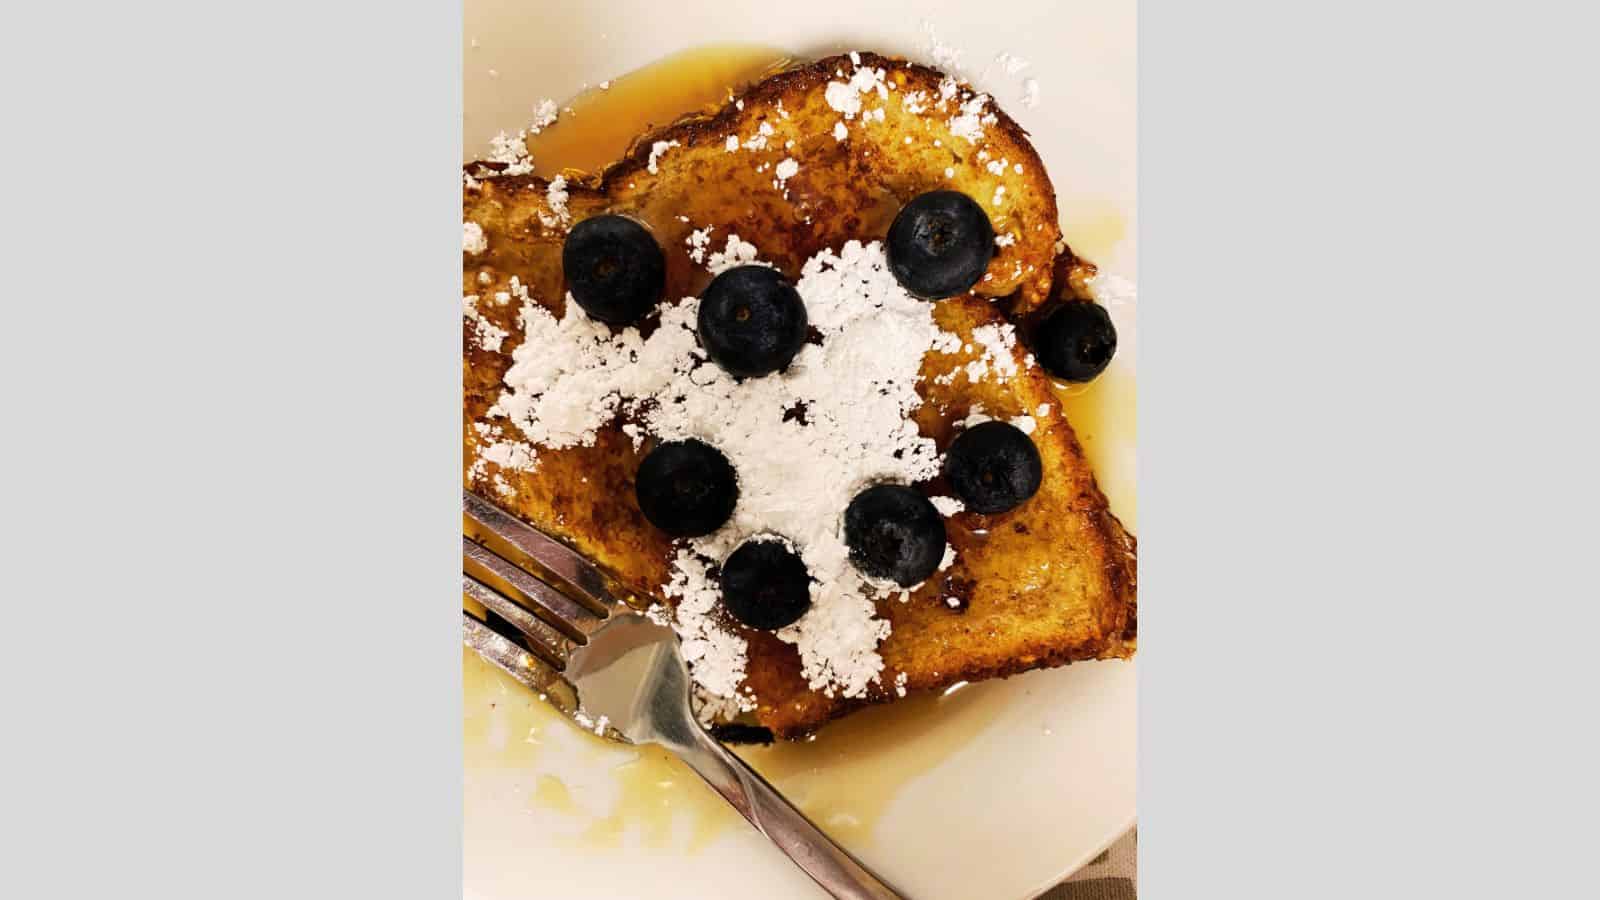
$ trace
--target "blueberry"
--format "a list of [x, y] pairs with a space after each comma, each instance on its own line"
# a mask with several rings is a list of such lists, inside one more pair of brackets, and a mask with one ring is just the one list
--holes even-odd
[[637, 222], [619, 215], [604, 215], [580, 221], [569, 233], [562, 250], [562, 261], [567, 287], [575, 301], [590, 317], [603, 322], [620, 325], [630, 324], [648, 312], [662, 297], [665, 280], [665, 264], [662, 252], [649, 232]]
[[921, 194], [905, 206], [892, 223], [887, 238], [887, 250], [891, 272], [908, 292], [925, 299], [939, 299], [963, 293], [977, 283], [984, 273], [995, 250], [993, 229], [987, 215], [975, 200], [959, 192], [940, 190]]
[[891, 580], [903, 587], [909, 587], [925, 580], [936, 571], [946, 549], [946, 533], [943, 518], [930, 501], [915, 489], [902, 485], [880, 484], [861, 491], [850, 503], [845, 514], [844, 529], [851, 560], [859, 570], [872, 577]]
[[702, 345], [711, 359], [731, 374], [742, 377], [759, 377], [785, 368], [803, 345], [807, 337], [808, 319], [804, 303], [795, 289], [779, 272], [766, 266], [748, 265], [727, 270], [717, 275], [703, 293], [698, 313], [698, 333]]
[[1071, 302], [1061, 306], [1049, 313], [1033, 332], [1033, 349], [1042, 367], [1048, 372], [1066, 381], [1079, 383], [1091, 381], [1108, 366], [1117, 349], [1117, 333], [1105, 308], [1091, 302]]
[[635, 484], [637, 502], [647, 520], [663, 531], [676, 537], [696, 537], [709, 534], [723, 525], [732, 514], [739, 493], [734, 470], [724, 455], [716, 449], [698, 440], [691, 439], [659, 444], [640, 464]]
[[963, 431], [949, 447], [944, 465], [944, 473], [957, 495], [968, 508], [980, 513], [998, 513], [1014, 508], [1035, 494], [1043, 480], [1040, 454], [1030, 438], [1015, 426], [999, 421], [986, 421]]
[[722, 602], [734, 617], [750, 627], [766, 630], [775, 630], [796, 622], [810, 607], [810, 578], [804, 562], [780, 540], [756, 538], [743, 544], [730, 555], [721, 567]]

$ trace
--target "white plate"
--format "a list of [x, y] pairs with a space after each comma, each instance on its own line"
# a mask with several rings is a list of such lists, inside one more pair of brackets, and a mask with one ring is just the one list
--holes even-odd
[[[1104, 269], [1133, 278], [1135, 254], [1135, 12], [1133, 4], [1087, 0], [1071, 4], [928, 3], [912, 14], [896, 3], [865, 8], [858, 0], [814, 0], [774, 7], [765, 4], [597, 2], [566, 4], [465, 0], [465, 153], [480, 157], [495, 131], [522, 127], [541, 97], [562, 99], [679, 50], [710, 43], [759, 42], [803, 55], [843, 49], [873, 49], [929, 61], [928, 22], [943, 43], [961, 52], [961, 73], [994, 96], [1030, 133], [1054, 180], [1067, 240]], [[1021, 900], [1051, 887], [1127, 830], [1135, 818], [1135, 665], [1114, 662], [1082, 664], [969, 687], [950, 697], [864, 712], [833, 726], [812, 746], [749, 756], [825, 827], [888, 879], [917, 900]], [[508, 680], [468, 657], [466, 685], [465, 894], [477, 900], [513, 900], [567, 888], [607, 897], [698, 898], [753, 891], [770, 900], [821, 896], [811, 883], [686, 772], [658, 755], [600, 743], [553, 716]], [[1115, 388], [1117, 418], [1086, 442], [1114, 511], [1137, 533], [1134, 505], [1134, 305], [1112, 308], [1123, 346], [1103, 385]], [[1014, 75], [993, 60], [1003, 50], [1029, 62]], [[1039, 105], [1021, 104], [1024, 77], [1039, 81]]]

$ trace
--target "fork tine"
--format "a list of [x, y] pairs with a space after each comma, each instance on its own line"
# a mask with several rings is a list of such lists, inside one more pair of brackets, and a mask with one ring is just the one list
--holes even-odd
[[513, 600], [470, 576], [463, 575], [463, 589], [466, 596], [508, 622], [526, 637], [532, 650], [557, 669], [564, 669], [566, 658], [578, 644], [543, 621]]
[[602, 623], [606, 616], [596, 614], [514, 564], [495, 554], [492, 550], [463, 537], [463, 566], [465, 573], [479, 582], [519, 601], [547, 623], [579, 644], [585, 643], [587, 633]]
[[463, 641], [466, 646], [525, 686], [536, 692], [539, 700], [549, 704], [573, 720], [583, 729], [605, 739], [622, 743], [632, 743], [602, 716], [597, 722], [581, 712], [577, 691], [567, 679], [548, 665], [464, 610], [463, 615]]
[[[573, 650], [587, 643], [588, 635], [626, 606], [617, 599], [610, 579], [584, 557], [470, 493], [464, 492], [463, 580], [464, 600], [470, 608], [463, 611], [463, 635], [465, 644], [575, 720], [580, 726], [605, 738], [626, 743], [627, 739], [603, 718], [592, 721], [580, 711], [576, 689], [561, 675]], [[473, 613], [478, 606], [524, 636], [528, 650]], [[570, 594], [553, 586], [557, 580], [571, 587]]]
[[537, 692], [542, 700], [555, 702], [558, 707], [575, 706], [576, 693], [569, 683], [553, 668], [475, 618], [469, 613], [463, 610], [463, 640], [465, 645], [521, 683]]
[[489, 547], [502, 557], [513, 560], [520, 555], [530, 560], [543, 570], [572, 588], [581, 602], [591, 606], [599, 614], [604, 615], [616, 609], [620, 602], [611, 588], [611, 580], [585, 557], [469, 491], [464, 491], [464, 532], [475, 541]]

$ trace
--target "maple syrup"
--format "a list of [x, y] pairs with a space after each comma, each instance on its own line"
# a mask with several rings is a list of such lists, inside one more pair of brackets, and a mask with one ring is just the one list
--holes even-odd
[[[502, 802], [475, 804], [475, 794], [527, 794], [525, 805], [556, 814], [571, 825], [563, 831], [540, 830], [538, 839], [578, 847], [621, 849], [630, 834], [640, 847], [694, 853], [743, 820], [683, 763], [658, 747], [627, 747], [607, 742], [579, 728], [468, 649], [463, 654], [465, 767], [468, 773], [468, 832], [506, 836], [528, 827], [525, 821], [491, 816], [490, 808], [507, 806]], [[815, 740], [733, 749], [832, 837], [855, 847], [868, 843], [881, 816], [907, 783], [949, 757], [1000, 714], [1000, 706], [981, 702], [986, 685], [978, 684], [862, 710], [828, 726]], [[545, 741], [580, 746], [584, 756], [593, 755], [608, 784], [607, 798], [582, 797], [584, 786], [569, 784], [556, 772], [560, 760], [544, 754]]]
[[[1085, 385], [1056, 385], [1056, 393], [1062, 403], [1062, 410], [1081, 446], [1099, 487], [1106, 496], [1111, 511], [1131, 533], [1137, 535], [1136, 469], [1134, 453], [1137, 435], [1137, 380], [1129, 366], [1114, 361], [1099, 377]], [[1119, 334], [1119, 341], [1125, 346], [1131, 343], [1132, 333]]]
[[712, 110], [726, 101], [730, 93], [782, 69], [792, 61], [783, 51], [759, 45], [724, 44], [699, 47], [677, 53], [608, 82], [606, 88], [592, 87], [566, 104], [558, 123], [527, 139], [528, 154], [536, 172], [553, 173], [570, 170], [594, 174], [621, 157], [637, 136], [666, 125], [687, 114]]
[[[613, 849], [624, 847], [630, 837], [640, 848], [694, 853], [741, 820], [733, 809], [708, 789], [686, 766], [661, 748], [626, 746], [607, 742], [578, 727], [499, 670], [468, 649], [463, 653], [464, 747], [467, 845], [472, 852], [490, 856], [506, 845], [534, 839], [563, 847]], [[541, 811], [546, 822], [553, 817], [561, 827], [544, 827], [517, 811], [522, 808]], [[499, 871], [504, 867], [487, 862], [481, 872]], [[574, 775], [573, 759], [583, 759], [582, 771]]]
[[948, 758], [998, 717], [1002, 707], [982, 702], [986, 686], [961, 684], [941, 693], [919, 694], [890, 704], [862, 709], [823, 728], [813, 740], [734, 748], [736, 753], [771, 782], [834, 839], [854, 847], [870, 843], [879, 820], [908, 783]]
[[1091, 261], [1102, 262], [1112, 259], [1114, 252], [1127, 236], [1128, 225], [1124, 216], [1114, 208], [1091, 205], [1086, 207], [1063, 210], [1062, 233], [1068, 244], [1077, 256]]
[[[743, 820], [682, 763], [660, 748], [619, 746], [583, 731], [468, 649], [464, 653], [467, 871], [498, 871], [496, 864], [474, 865], [474, 854], [514, 853], [517, 840], [547, 840], [587, 847], [620, 848], [631, 833], [645, 846], [693, 852]], [[871, 840], [878, 821], [907, 784], [967, 744], [998, 717], [1003, 707], [982, 702], [993, 683], [967, 685], [864, 709], [825, 727], [814, 740], [734, 749], [833, 838], [857, 847]], [[526, 142], [536, 171], [594, 173], [620, 158], [638, 135], [692, 113], [715, 109], [735, 90], [786, 67], [792, 60], [782, 51], [758, 45], [712, 45], [682, 52], [586, 91], [568, 103], [559, 121]], [[1136, 533], [1133, 459], [1135, 378], [1116, 363], [1090, 385], [1060, 386], [1057, 393], [1115, 514]], [[541, 752], [546, 741], [581, 742], [609, 782], [608, 801], [598, 802], [580, 785], [564, 782]], [[1121, 217], [1111, 214], [1065, 223], [1067, 241], [1090, 260], [1108, 253], [1126, 232]], [[526, 795], [525, 805], [570, 820], [573, 828], [561, 833], [529, 832], [529, 820], [494, 816], [506, 791]], [[688, 821], [686, 841], [674, 822]]]

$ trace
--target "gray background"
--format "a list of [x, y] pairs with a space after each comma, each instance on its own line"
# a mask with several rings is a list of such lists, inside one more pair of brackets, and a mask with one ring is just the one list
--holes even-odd
[[[6, 484], [5, 732], [6, 897], [448, 897], [460, 892], [459, 648], [452, 590], [458, 475], [459, 7], [292, 3], [31, 6], [8, 11], [0, 67], [12, 126], [4, 143]], [[1583, 894], [1596, 795], [1593, 726], [1593, 357], [1593, 29], [1559, 5], [1176, 3], [1141, 4], [1141, 893], [1142, 897], [1567, 896]]]

